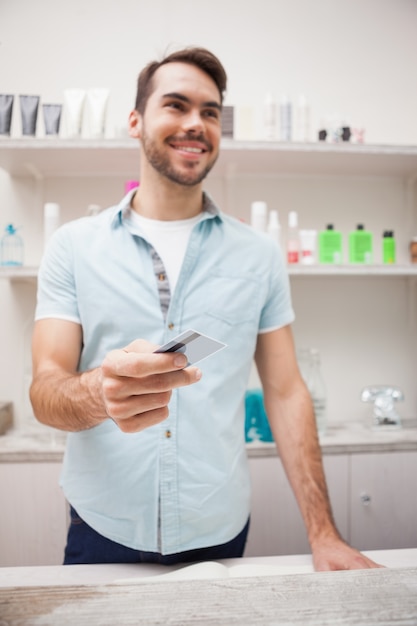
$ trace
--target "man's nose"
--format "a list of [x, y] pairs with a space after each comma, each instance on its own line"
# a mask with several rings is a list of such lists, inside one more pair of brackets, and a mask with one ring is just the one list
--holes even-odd
[[200, 111], [196, 109], [191, 109], [185, 117], [184, 122], [184, 127], [188, 130], [194, 130], [199, 131], [203, 129], [204, 125], [202, 116]]

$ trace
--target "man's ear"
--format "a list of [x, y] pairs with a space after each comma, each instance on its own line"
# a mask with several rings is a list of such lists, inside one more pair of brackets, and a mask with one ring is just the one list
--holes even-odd
[[142, 129], [142, 116], [138, 111], [134, 110], [130, 114], [128, 120], [128, 127], [129, 135], [133, 138], [141, 139]]

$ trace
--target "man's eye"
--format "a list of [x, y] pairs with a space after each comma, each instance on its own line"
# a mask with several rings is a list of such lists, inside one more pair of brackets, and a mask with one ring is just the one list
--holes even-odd
[[215, 109], [210, 109], [204, 112], [207, 117], [212, 117], [216, 119], [220, 118], [219, 117], [219, 112]]
[[172, 102], [167, 104], [167, 106], [170, 108], [179, 109], [177, 110], [182, 110], [183, 108], [183, 107], [182, 103], [178, 102]]

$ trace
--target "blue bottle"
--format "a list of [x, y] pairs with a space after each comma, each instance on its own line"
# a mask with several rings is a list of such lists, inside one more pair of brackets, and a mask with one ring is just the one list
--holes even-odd
[[265, 410], [263, 399], [263, 393], [261, 389], [252, 389], [246, 391], [245, 400], [245, 438], [247, 443], [252, 442], [272, 442], [274, 441]]
[[0, 265], [5, 266], [12, 267], [23, 266], [23, 255], [24, 251], [23, 240], [21, 236], [17, 234], [17, 229], [12, 224], [8, 224], [5, 229], [5, 233], [0, 242]]

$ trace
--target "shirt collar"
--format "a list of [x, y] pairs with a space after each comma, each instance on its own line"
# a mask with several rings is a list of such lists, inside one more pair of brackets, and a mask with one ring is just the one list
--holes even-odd
[[[131, 210], [131, 200], [137, 189], [131, 189], [124, 197], [119, 204], [114, 207], [112, 214], [111, 220], [113, 227], [121, 224], [124, 218], [128, 217]], [[222, 215], [219, 208], [209, 194], [204, 191], [203, 194], [203, 210], [208, 214], [205, 219], [217, 218], [222, 222]]]

